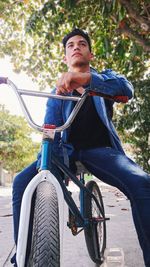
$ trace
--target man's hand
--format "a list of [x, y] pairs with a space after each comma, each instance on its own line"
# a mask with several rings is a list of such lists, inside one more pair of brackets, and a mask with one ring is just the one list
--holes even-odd
[[64, 94], [70, 92], [74, 91], [73, 90], [86, 85], [90, 83], [91, 77], [91, 76], [90, 72], [84, 72], [86, 73], [78, 72], [66, 72], [65, 74], [64, 72], [58, 81], [56, 85], [57, 90], [56, 91], [57, 94]]

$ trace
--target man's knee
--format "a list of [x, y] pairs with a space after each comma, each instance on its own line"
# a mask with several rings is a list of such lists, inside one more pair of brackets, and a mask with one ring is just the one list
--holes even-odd
[[18, 173], [14, 178], [13, 183], [13, 190], [18, 189], [16, 188], [20, 189], [19, 188], [21, 189], [21, 182], [23, 181], [24, 177], [23, 172]]
[[21, 191], [23, 192], [28, 184], [31, 180], [37, 173], [36, 165], [37, 163], [36, 161], [30, 165], [22, 171], [16, 175], [15, 179], [14, 177], [13, 186], [13, 191], [14, 193], [17, 189], [17, 191]]
[[145, 198], [150, 198], [150, 177], [149, 175], [145, 173], [145, 175], [141, 176], [143, 175], [139, 175], [135, 181], [133, 188], [133, 194], [135, 197], [136, 198], [142, 199]]

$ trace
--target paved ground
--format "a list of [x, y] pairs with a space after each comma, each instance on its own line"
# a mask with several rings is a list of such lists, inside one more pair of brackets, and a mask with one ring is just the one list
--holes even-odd
[[6, 188], [0, 187], [0, 245], [0, 267], [2, 267], [4, 262], [10, 251], [13, 245], [13, 238], [12, 231], [13, 233], [12, 224], [12, 220], [11, 201], [11, 188], [7, 187]]
[[[109, 253], [111, 249], [116, 248], [119, 252], [123, 252], [125, 263], [124, 267], [144, 267], [141, 251], [139, 245], [134, 228], [131, 216], [131, 210], [129, 204], [129, 202], [124, 195], [114, 188], [101, 183], [101, 188], [104, 199], [105, 205], [106, 214], [110, 217], [110, 221], [107, 222], [107, 250]], [[64, 249], [63, 262], [62, 267], [97, 267], [89, 258], [84, 239], [84, 232], [80, 233], [78, 236], [74, 237], [66, 226], [66, 222], [65, 221], [64, 234]], [[13, 245], [11, 206], [11, 188], [2, 188], [1, 186], [0, 191], [0, 255], [0, 267], [2, 267], [4, 262], [10, 251]], [[116, 265], [108, 264], [102, 266], [104, 267], [121, 267], [121, 264], [113, 263]], [[77, 193], [75, 187], [71, 185], [71, 188], [74, 192], [74, 197], [77, 198]], [[67, 207], [65, 210], [65, 217], [67, 217]], [[8, 264], [6, 266], [10, 267], [12, 265]]]

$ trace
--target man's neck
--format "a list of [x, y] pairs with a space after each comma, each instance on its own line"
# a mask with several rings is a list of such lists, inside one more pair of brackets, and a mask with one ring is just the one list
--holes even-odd
[[83, 66], [73, 67], [69, 68], [69, 71], [72, 72], [84, 72], [82, 73], [86, 72], [90, 72], [90, 66], [89, 65], [87, 66]]

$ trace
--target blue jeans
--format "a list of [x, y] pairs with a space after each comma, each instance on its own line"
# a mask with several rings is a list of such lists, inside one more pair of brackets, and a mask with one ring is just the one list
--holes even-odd
[[[118, 151], [111, 148], [96, 148], [92, 149], [82, 150], [78, 152], [74, 153], [73, 159], [81, 161], [90, 172], [95, 176], [104, 182], [111, 185], [116, 187], [120, 190], [127, 196], [131, 203], [132, 213], [134, 222], [138, 237], [143, 253], [145, 263], [146, 267], [150, 267], [150, 176], [141, 169], [141, 168], [125, 155]], [[19, 222], [20, 208], [22, 196], [25, 189], [30, 180], [37, 174], [36, 166], [37, 162], [34, 162], [15, 177], [13, 185], [13, 206], [14, 228], [14, 238], [17, 245], [18, 228]]]

